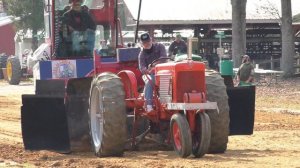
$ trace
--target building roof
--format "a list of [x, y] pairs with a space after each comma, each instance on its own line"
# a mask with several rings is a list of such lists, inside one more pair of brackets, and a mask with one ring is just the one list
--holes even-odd
[[[233, 20], [229, 19], [218, 20], [212, 19], [214, 20], [141, 20], [142, 25], [158, 25], [162, 24], [167, 25], [193, 25], [210, 24], [231, 24]], [[266, 24], [271, 23], [271, 24], [275, 23], [279, 23], [279, 20], [277, 19], [247, 19], [247, 23], [262, 23]]]
[[[230, 28], [232, 23], [232, 11], [231, 0], [208, 0], [188, 0], [184, 1], [180, 0], [143, 0], [140, 15], [140, 29], [147, 29], [150, 27], [156, 29], [163, 29], [166, 31], [177, 29], [177, 30], [184, 29], [189, 29], [193, 27], [197, 27], [201, 25], [206, 26], [210, 25], [211, 29]], [[280, 8], [281, 0], [247, 0], [246, 15], [246, 25], [252, 27], [253, 25], [262, 24], [268, 27], [274, 27], [278, 28], [280, 21], [280, 15], [281, 13]], [[135, 21], [137, 19], [139, 4], [139, 0], [123, 0], [125, 3], [131, 16]], [[300, 5], [300, 1], [292, 0], [292, 6], [294, 9], [296, 4]], [[135, 22], [127, 22], [127, 26], [135, 26]], [[297, 10], [292, 10], [298, 13], [298, 7]]]
[[[142, 3], [140, 21], [149, 21], [154, 20], [158, 21], [163, 20], [163, 21], [182, 20], [188, 21], [195, 20], [209, 21], [210, 20], [231, 20], [232, 16], [231, 4], [231, 0], [209, 0], [209, 2], [206, 0], [188, 0], [184, 1], [178, 0], [143, 0]], [[258, 0], [248, 0], [247, 3], [246, 15], [246, 19], [251, 20], [255, 20], [264, 19], [262, 20], [271, 19], [279, 19], [279, 15], [271, 14], [262, 9], [262, 7], [270, 5], [264, 1]], [[124, 0], [133, 17], [137, 19], [139, 0]], [[274, 8], [278, 9], [278, 5], [274, 4]]]
[[11, 23], [13, 22], [12, 18], [14, 17], [11, 16], [2, 16], [4, 17], [0, 17], [0, 27]]

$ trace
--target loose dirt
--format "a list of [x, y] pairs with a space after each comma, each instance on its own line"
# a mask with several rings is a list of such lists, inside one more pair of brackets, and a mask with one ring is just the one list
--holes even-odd
[[256, 106], [255, 127], [254, 134], [249, 136], [230, 136], [227, 151], [223, 154], [208, 154], [203, 157], [198, 159], [191, 157], [185, 159], [179, 158], [175, 152], [171, 150], [167, 151], [159, 148], [143, 149], [136, 151], [126, 151], [123, 157], [118, 157], [96, 158], [92, 152], [88, 153], [82, 153], [62, 154], [46, 151], [25, 151], [23, 147], [21, 131], [20, 117], [21, 97], [22, 94], [30, 94], [34, 92], [34, 88], [32, 82], [23, 80], [19, 86], [8, 85], [4, 80], [0, 81], [0, 167], [98, 167], [96, 168], [109, 167], [115, 168], [124, 167], [153, 167], [157, 168], [164, 167], [262, 167], [296, 167], [300, 168], [300, 79], [293, 79], [291, 80], [279, 81], [279, 85], [265, 86], [258, 86], [256, 96]]

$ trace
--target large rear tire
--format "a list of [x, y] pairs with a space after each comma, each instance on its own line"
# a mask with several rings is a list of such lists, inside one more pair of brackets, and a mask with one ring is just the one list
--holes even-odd
[[171, 117], [170, 126], [171, 139], [173, 144], [174, 149], [178, 154], [180, 156], [183, 158], [184, 158], [190, 155], [192, 151], [192, 141], [190, 129], [188, 122], [186, 118], [183, 114], [177, 113]]
[[204, 156], [208, 151], [209, 145], [210, 147], [211, 133], [211, 128], [209, 116], [205, 113], [198, 113], [196, 117], [196, 130], [193, 136], [193, 146], [192, 151], [194, 156], [197, 158]]
[[8, 57], [6, 66], [7, 76], [8, 83], [12, 85], [18, 85], [20, 83], [21, 77], [21, 67], [20, 62], [18, 58], [19, 57], [13, 56], [9, 56], [11, 57]]
[[122, 156], [123, 154], [127, 138], [126, 117], [125, 96], [122, 83], [119, 77], [112, 73], [103, 73], [99, 75], [92, 81], [90, 93], [89, 117], [90, 125], [90, 130], [92, 142], [92, 146], [94, 149], [96, 156], [102, 157], [103, 156]]
[[226, 151], [227, 147], [229, 131], [229, 119], [230, 121], [229, 112], [228, 97], [226, 91], [226, 87], [224, 83], [224, 79], [220, 76], [220, 74], [214, 71], [210, 71], [212, 72], [206, 72], [206, 80], [207, 96], [207, 100], [213, 102], [217, 102], [217, 103], [219, 110], [219, 115], [217, 111], [218, 110], [208, 110], [207, 113], [209, 115], [211, 124], [211, 138], [209, 150], [209, 153], [223, 153]]

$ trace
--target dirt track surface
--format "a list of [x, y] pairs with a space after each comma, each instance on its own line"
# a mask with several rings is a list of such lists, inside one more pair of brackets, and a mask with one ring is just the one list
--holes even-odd
[[191, 157], [184, 159], [178, 157], [174, 151], [165, 151], [155, 147], [150, 150], [130, 151], [125, 152], [124, 157], [96, 158], [92, 152], [88, 153], [73, 153], [68, 155], [55, 153], [47, 151], [37, 151], [33, 152], [24, 150], [22, 140], [20, 118], [21, 95], [35, 92], [32, 83], [28, 82], [23, 82], [18, 86], [7, 85], [6, 82], [0, 80], [0, 167], [100, 167], [156, 167], [237, 167], [296, 167], [300, 168], [300, 79], [292, 79], [294, 80], [280, 81], [279, 85], [257, 87], [256, 102], [255, 130], [253, 135], [249, 136], [233, 136], [229, 137], [228, 150], [223, 154], [207, 154], [202, 158], [198, 159]]

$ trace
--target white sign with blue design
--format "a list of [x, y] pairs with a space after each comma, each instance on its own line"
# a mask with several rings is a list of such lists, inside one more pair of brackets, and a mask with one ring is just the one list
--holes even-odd
[[52, 61], [52, 77], [53, 79], [70, 78], [77, 78], [77, 71], [76, 64], [76, 60], [54, 60], [56, 61]]

